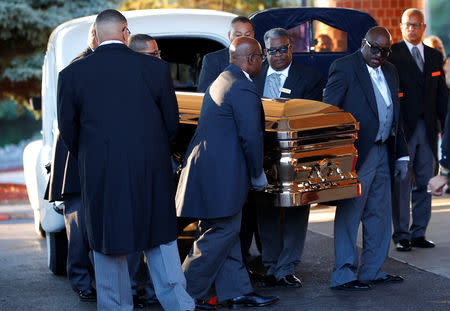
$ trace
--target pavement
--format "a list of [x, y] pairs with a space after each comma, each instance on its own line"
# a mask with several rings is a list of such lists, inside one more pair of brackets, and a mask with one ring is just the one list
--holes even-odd
[[[319, 311], [344, 310], [450, 310], [450, 195], [439, 198], [433, 198], [432, 216], [426, 236], [437, 244], [433, 249], [414, 249], [410, 252], [397, 252], [392, 242], [391, 250], [383, 268], [389, 273], [405, 276], [405, 281], [401, 284], [376, 285], [372, 290], [365, 292], [351, 292], [330, 290], [329, 284], [333, 261], [333, 223], [335, 207], [318, 205], [311, 210], [307, 239], [302, 261], [296, 268], [296, 273], [303, 281], [304, 287], [300, 289], [270, 288], [266, 289], [255, 288], [259, 293], [279, 296], [281, 300], [278, 304], [262, 309], [280, 311], [315, 310]], [[32, 209], [27, 202], [9, 202], [8, 204], [0, 203], [0, 214], [8, 214], [10, 220], [0, 221], [0, 237], [3, 237], [8, 227], [17, 224], [23, 226], [35, 242], [29, 242], [38, 246], [40, 260], [33, 263], [42, 265], [43, 273], [48, 273], [45, 263], [45, 241], [33, 235]], [[68, 305], [57, 310], [95, 310], [95, 306], [80, 304], [71, 291], [67, 281], [56, 277], [47, 287], [57, 287], [58, 295], [66, 295], [59, 298], [43, 293], [39, 298], [29, 297], [29, 299], [37, 299], [35, 306], [40, 304], [40, 299], [51, 299], [59, 306]], [[0, 299], [0, 306], [5, 303], [0, 310], [23, 310], [28, 309], [19, 302]], [[14, 287], [2, 287], [0, 283], [0, 296], [14, 295]], [[9, 272], [0, 277], [8, 282], [17, 282], [16, 271], [8, 278]], [[20, 172], [8, 173], [10, 177], [20, 181]], [[19, 267], [11, 267], [7, 270], [26, 269], [26, 264], [21, 263]], [[157, 306], [152, 306], [146, 310], [163, 310]], [[9, 246], [12, 251], [18, 247], [13, 243]], [[4, 180], [4, 174], [0, 171], [0, 183]], [[10, 242], [0, 238], [0, 245]], [[360, 247], [362, 242], [360, 233], [358, 242]], [[49, 275], [43, 275], [44, 280], [48, 280]], [[0, 251], [0, 262], [4, 262], [2, 256]], [[41, 307], [45, 305], [43, 300]]]

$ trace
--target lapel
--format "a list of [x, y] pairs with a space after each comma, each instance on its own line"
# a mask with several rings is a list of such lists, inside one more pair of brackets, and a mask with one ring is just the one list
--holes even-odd
[[394, 118], [395, 122], [397, 122], [398, 118], [398, 90], [394, 76], [391, 73], [387, 68], [385, 64], [381, 66], [381, 68], [389, 88], [389, 90], [391, 94], [391, 98], [393, 106]]
[[[405, 71], [410, 72], [407, 75], [417, 82], [420, 87], [424, 86], [423, 85], [423, 74], [418, 67], [405, 42], [401, 41], [399, 44], [401, 53], [403, 58], [405, 59], [406, 66], [407, 67], [402, 70], [407, 70]], [[426, 53], [424, 56], [425, 62], [426, 63]], [[424, 73], [425, 71], [426, 64], [424, 64]]]
[[353, 64], [357, 79], [359, 80], [362, 89], [369, 104], [369, 106], [377, 117], [378, 120], [378, 109], [371, 79], [367, 69], [366, 64], [362, 56], [361, 50], [355, 53], [356, 60]]
[[424, 44], [424, 61], [425, 59], [424, 66], [424, 71], [423, 73], [426, 81], [426, 77], [431, 77], [432, 69], [432, 60], [430, 52], [430, 49], [426, 46]]
[[260, 94], [261, 97], [263, 97], [265, 83], [268, 69], [268, 64], [266, 61], [262, 66], [261, 70], [258, 76], [254, 81], [257, 89]]
[[294, 90], [298, 84], [297, 83], [298, 80], [301, 79], [301, 74], [299, 70], [296, 70], [295, 65], [293, 60], [291, 66], [289, 69], [288, 76], [285, 81], [283, 88], [290, 89], [291, 93], [290, 94], [282, 92], [281, 97], [290, 98], [294, 98]]

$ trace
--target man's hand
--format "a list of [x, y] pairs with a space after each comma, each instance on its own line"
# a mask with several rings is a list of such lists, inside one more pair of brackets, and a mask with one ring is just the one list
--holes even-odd
[[400, 179], [400, 180], [404, 180], [406, 176], [408, 171], [408, 167], [409, 161], [405, 160], [397, 160], [395, 163], [395, 165], [394, 176]]
[[431, 191], [431, 194], [437, 196], [442, 196], [444, 186], [448, 183], [449, 179], [448, 177], [447, 177], [439, 175], [435, 176], [429, 180], [428, 186]]
[[252, 189], [259, 191], [262, 191], [267, 185], [268, 184], [266, 176], [264, 172], [264, 170], [261, 175], [259, 177], [255, 178], [251, 177], [251, 185]]

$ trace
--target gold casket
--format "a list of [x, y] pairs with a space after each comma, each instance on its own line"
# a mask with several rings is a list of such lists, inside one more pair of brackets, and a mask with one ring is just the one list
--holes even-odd
[[[345, 112], [337, 107], [321, 102], [301, 99], [279, 100], [263, 99], [266, 131], [264, 150], [264, 167], [269, 183], [264, 197], [273, 201], [273, 205], [277, 207], [294, 207], [312, 203], [331, 201], [360, 196], [360, 187], [355, 170], [357, 151], [354, 146], [359, 125], [350, 113]], [[181, 161], [190, 139], [194, 132], [200, 113], [203, 97], [203, 93], [189, 93], [177, 92], [177, 96], [180, 115], [180, 134], [177, 139], [175, 148], [177, 160]]]

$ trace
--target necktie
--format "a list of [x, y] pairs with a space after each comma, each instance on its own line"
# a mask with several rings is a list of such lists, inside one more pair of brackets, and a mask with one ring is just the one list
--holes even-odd
[[267, 79], [265, 87], [263, 96], [265, 97], [272, 98], [278, 98], [279, 96], [279, 92], [281, 79], [280, 78], [280, 74], [274, 72], [267, 77]]
[[381, 70], [380, 66], [372, 71], [372, 77], [374, 78], [376, 86], [380, 92], [387, 106], [390, 106], [391, 103], [389, 99], [388, 92], [386, 85], [382, 76]]
[[415, 45], [412, 49], [412, 56], [414, 57], [415, 61], [421, 72], [423, 72], [423, 61], [418, 48]]

